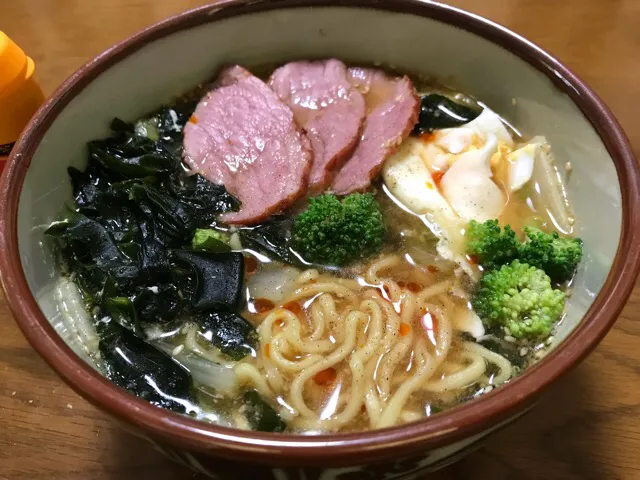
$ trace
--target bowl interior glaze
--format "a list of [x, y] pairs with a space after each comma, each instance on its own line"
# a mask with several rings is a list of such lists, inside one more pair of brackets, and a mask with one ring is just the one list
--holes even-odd
[[[618, 172], [638, 173], [619, 162], [617, 166], [595, 127], [599, 121], [588, 119], [574, 100], [597, 102], [575, 86], [580, 82], [538, 48], [498, 26], [451, 8], [407, 0], [389, 1], [372, 8], [355, 6], [363, 2], [346, 2], [352, 6], [306, 6], [294, 8], [264, 6], [265, 2], [224, 9], [214, 6], [186, 14], [181, 20], [170, 20], [103, 54], [70, 79], [43, 109], [18, 146], [13, 162], [30, 161], [23, 184], [7, 185], [9, 178], [22, 183], [21, 175], [14, 165], [5, 176], [4, 194], [20, 189], [17, 211], [17, 240], [24, 277], [43, 315], [77, 354], [85, 358], [75, 339], [63, 328], [52, 288], [58, 275], [42, 237], [46, 226], [60, 215], [64, 204], [72, 202], [67, 166], [84, 167], [87, 141], [107, 135], [109, 122], [115, 116], [130, 121], [210, 78], [223, 64], [238, 63], [248, 66], [299, 59], [338, 57], [346, 62], [383, 65], [428, 76], [481, 100], [527, 135], [546, 135], [561, 166], [570, 161], [574, 168], [566, 186], [577, 220], [577, 234], [584, 239], [586, 255], [575, 280], [566, 315], [554, 343], [555, 352], [512, 384], [463, 407], [459, 416], [447, 413], [421, 422], [412, 436], [402, 436], [403, 427], [395, 429], [398, 438], [427, 440], [442, 434], [442, 441], [465, 424], [481, 425], [499, 410], [487, 402], [504, 402], [514, 408], [585, 355], [612, 323], [615, 310], [602, 319], [603, 325], [584, 346], [575, 346], [567, 363], [549, 369], [547, 376], [532, 374], [564, 351], [566, 340], [578, 326], [603, 287], [614, 262], [623, 230], [623, 193]], [[76, 378], [71, 370], [62, 372], [56, 362], [71, 354], [60, 348], [48, 357], [43, 344], [35, 347], [76, 388], [104, 408], [117, 399], [118, 406], [125, 403], [122, 391], [96, 383], [78, 385], [93, 375], [84, 369]], [[170, 430], [166, 435], [187, 438], [187, 430], [199, 432], [189, 442], [201, 448], [207, 438], [232, 437], [231, 431], [203, 425], [193, 428], [193, 421], [163, 412], [160, 418], [173, 429], [185, 428], [180, 434]], [[8, 291], [10, 303], [30, 341], [29, 326], [40, 321], [36, 315], [25, 315], [19, 300]], [[368, 434], [353, 436], [355, 449], [364, 439], [380, 449], [389, 438]], [[637, 250], [620, 292], [625, 299], [637, 270]], [[230, 447], [244, 441], [253, 444], [265, 435], [240, 434], [228, 440]], [[131, 412], [117, 413], [127, 421], [138, 418], [141, 426], [147, 421]], [[21, 282], [3, 271], [4, 288]], [[624, 136], [615, 139], [621, 152], [630, 155]], [[143, 411], [142, 403], [131, 399], [132, 410]], [[4, 232], [3, 246], [10, 245], [12, 232]], [[512, 42], [507, 49], [487, 38]], [[637, 201], [637, 189], [624, 193]], [[284, 436], [280, 446], [297, 441]], [[300, 438], [300, 443], [312, 446], [313, 440]], [[608, 127], [621, 136], [616, 123]], [[620, 311], [624, 298], [612, 306]], [[337, 445], [343, 443], [340, 436], [333, 437]], [[460, 21], [457, 27], [444, 21]], [[4, 214], [13, 207], [4, 205]], [[153, 415], [150, 406], [145, 415]]]

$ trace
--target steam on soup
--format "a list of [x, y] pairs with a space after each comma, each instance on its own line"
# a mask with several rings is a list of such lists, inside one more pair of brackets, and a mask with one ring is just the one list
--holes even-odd
[[428, 83], [328, 60], [290, 63], [275, 70], [263, 81], [239, 66], [223, 69], [216, 81], [132, 124], [114, 119], [110, 138], [89, 142], [86, 170], [69, 169], [75, 201], [62, 220], [53, 223], [47, 231], [56, 246], [63, 275], [58, 291], [66, 321], [100, 369], [116, 384], [160, 407], [235, 428], [306, 433], [345, 432], [393, 426], [431, 416], [501, 386], [543, 355], [563, 314], [568, 285], [582, 256], [582, 242], [571, 237], [574, 221], [545, 137], [524, 137], [490, 109], [468, 97]]

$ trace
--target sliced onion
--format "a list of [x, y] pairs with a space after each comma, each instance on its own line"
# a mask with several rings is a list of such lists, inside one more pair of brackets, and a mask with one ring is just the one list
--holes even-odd
[[552, 156], [549, 145], [544, 137], [540, 136], [533, 138], [530, 143], [538, 145], [530, 185], [533, 187], [530, 193], [536, 210], [541, 212], [545, 210], [557, 229], [564, 233], [571, 233], [574, 221], [570, 211], [567, 195]]

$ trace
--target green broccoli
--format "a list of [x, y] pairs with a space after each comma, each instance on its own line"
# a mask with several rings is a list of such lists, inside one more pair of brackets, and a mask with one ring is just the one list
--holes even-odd
[[191, 243], [191, 248], [194, 250], [204, 250], [214, 252], [223, 252], [231, 250], [229, 243], [229, 236], [223, 232], [211, 229], [196, 229]]
[[500, 269], [487, 272], [481, 278], [474, 296], [473, 303], [474, 309], [488, 328], [501, 327], [508, 329], [509, 334], [517, 339], [530, 340], [538, 340], [549, 335], [553, 326], [560, 318], [564, 309], [565, 294], [560, 290], [551, 288], [551, 280], [542, 270], [517, 260], [507, 265], [503, 265]]
[[518, 258], [522, 261], [545, 271], [554, 282], [560, 283], [570, 279], [575, 271], [578, 264], [582, 258], [583, 252], [583, 241], [578, 238], [562, 238], [557, 232], [546, 233], [532, 227], [525, 227], [526, 241], [519, 247]]
[[514, 231], [508, 224], [502, 231], [497, 220], [491, 220], [481, 223], [472, 220], [468, 225], [465, 233], [466, 239], [466, 253], [477, 263], [487, 269], [496, 268], [513, 260], [516, 256], [518, 251], [519, 243]]
[[307, 260], [319, 264], [341, 266], [374, 253], [381, 248], [385, 231], [383, 217], [373, 196], [369, 193], [361, 194], [355, 193], [344, 197], [341, 202], [334, 194], [325, 194], [310, 199], [308, 207], [295, 218], [292, 228], [292, 247]]

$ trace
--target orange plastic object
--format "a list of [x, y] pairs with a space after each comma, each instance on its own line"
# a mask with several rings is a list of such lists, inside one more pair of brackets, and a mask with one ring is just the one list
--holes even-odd
[[44, 102], [44, 96], [34, 77], [35, 65], [32, 59], [27, 56], [21, 48], [10, 39], [7, 35], [0, 31], [0, 154], [2, 154], [2, 147], [6, 147], [16, 141], [20, 133], [37, 109]]

